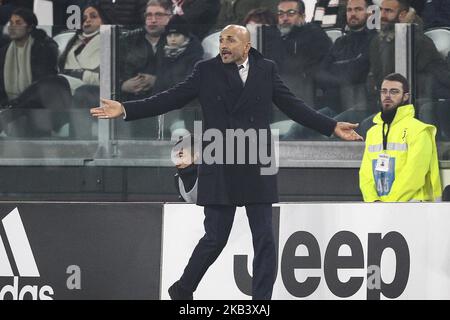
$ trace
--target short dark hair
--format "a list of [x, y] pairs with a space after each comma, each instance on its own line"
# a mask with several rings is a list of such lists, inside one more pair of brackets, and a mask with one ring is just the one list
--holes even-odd
[[33, 30], [37, 28], [38, 22], [37, 16], [30, 10], [26, 8], [17, 8], [12, 12], [11, 16], [14, 15], [20, 16], [26, 23], [28, 26], [32, 27]]
[[[366, 4], [366, 7], [370, 7], [369, 6], [373, 5], [373, 1], [371, 0], [364, 0]], [[348, 5], [348, 2], [351, 0], [348, 0], [347, 3]]]
[[409, 84], [407, 79], [402, 75], [398, 73], [392, 73], [384, 77], [383, 81], [388, 80], [386, 81], [391, 81], [400, 82], [402, 85], [404, 93], [409, 93]]
[[102, 24], [111, 24], [111, 21], [104, 11], [101, 8], [98, 4], [87, 4], [82, 10], [82, 20], [84, 20], [83, 15], [84, 17], [84, 13], [88, 8], [92, 8], [96, 10], [99, 16], [102, 21]]
[[280, 0], [279, 3], [279, 4], [285, 2], [297, 2], [298, 10], [300, 14], [304, 14], [305, 12], [305, 4], [303, 0]]
[[173, 6], [172, 2], [167, 0], [149, 0], [147, 3], [146, 8], [150, 6], [161, 6], [164, 10], [172, 12]]
[[266, 8], [257, 8], [248, 12], [248, 13], [244, 19], [243, 22], [244, 25], [248, 24], [249, 21], [254, 21], [258, 23], [270, 25], [274, 25], [278, 24], [276, 15], [270, 10]]

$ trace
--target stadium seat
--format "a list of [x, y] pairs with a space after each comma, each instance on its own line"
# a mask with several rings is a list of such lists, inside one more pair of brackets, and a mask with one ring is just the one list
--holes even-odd
[[219, 42], [220, 32], [216, 32], [211, 34], [205, 38], [204, 38], [202, 42], [202, 46], [204, 50], [204, 59], [207, 59], [212, 58], [218, 55], [219, 53]]
[[54, 36], [53, 39], [58, 45], [59, 50], [59, 54], [61, 54], [65, 49], [69, 41], [76, 33], [74, 30], [69, 30], [62, 32]]
[[448, 56], [450, 51], [450, 29], [448, 28], [434, 28], [428, 30], [423, 33], [430, 38], [431, 38], [435, 45], [438, 51], [442, 56], [446, 60]]

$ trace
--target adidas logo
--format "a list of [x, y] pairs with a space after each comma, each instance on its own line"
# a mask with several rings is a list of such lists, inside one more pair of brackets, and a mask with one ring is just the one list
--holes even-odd
[[[3, 239], [0, 234], [0, 277], [13, 277], [13, 284], [4, 286], [0, 291], [0, 300], [10, 299], [17, 300], [23, 300], [27, 299], [38, 300], [52, 300], [53, 291], [52, 287], [45, 285], [40, 288], [36, 285], [26, 285], [19, 291], [19, 277], [41, 277], [26, 233], [18, 209], [16, 208], [1, 220], [4, 228], [7, 239]], [[15, 275], [7, 254], [5, 243], [9, 244], [17, 269], [19, 276]]]

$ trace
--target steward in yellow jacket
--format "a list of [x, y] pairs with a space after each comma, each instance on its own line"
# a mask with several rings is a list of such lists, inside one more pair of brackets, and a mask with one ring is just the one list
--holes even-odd
[[[402, 75], [392, 74], [386, 77], [382, 87], [381, 94], [383, 110], [374, 117], [374, 125], [367, 133], [365, 150], [359, 174], [360, 180], [360, 188], [365, 202], [381, 201], [385, 202], [434, 201], [441, 197], [442, 191], [439, 174], [438, 159], [435, 140], [436, 130], [434, 126], [422, 122], [414, 118], [415, 111], [413, 105], [409, 104], [405, 105], [400, 104], [409, 99], [409, 95], [403, 91], [401, 82], [397, 78]], [[387, 78], [396, 75], [393, 80], [387, 80]], [[400, 95], [407, 95], [401, 99]]]

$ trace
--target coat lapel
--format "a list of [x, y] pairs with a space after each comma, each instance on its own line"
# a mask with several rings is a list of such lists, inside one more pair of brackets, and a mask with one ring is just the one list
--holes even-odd
[[238, 101], [233, 108], [233, 112], [236, 112], [240, 108], [245, 105], [245, 104], [254, 93], [255, 95], [257, 85], [259, 82], [258, 80], [261, 75], [261, 71], [264, 69], [260, 65], [259, 60], [254, 58], [253, 55], [250, 55], [249, 60], [249, 71], [247, 79], [245, 84], [244, 89]]

